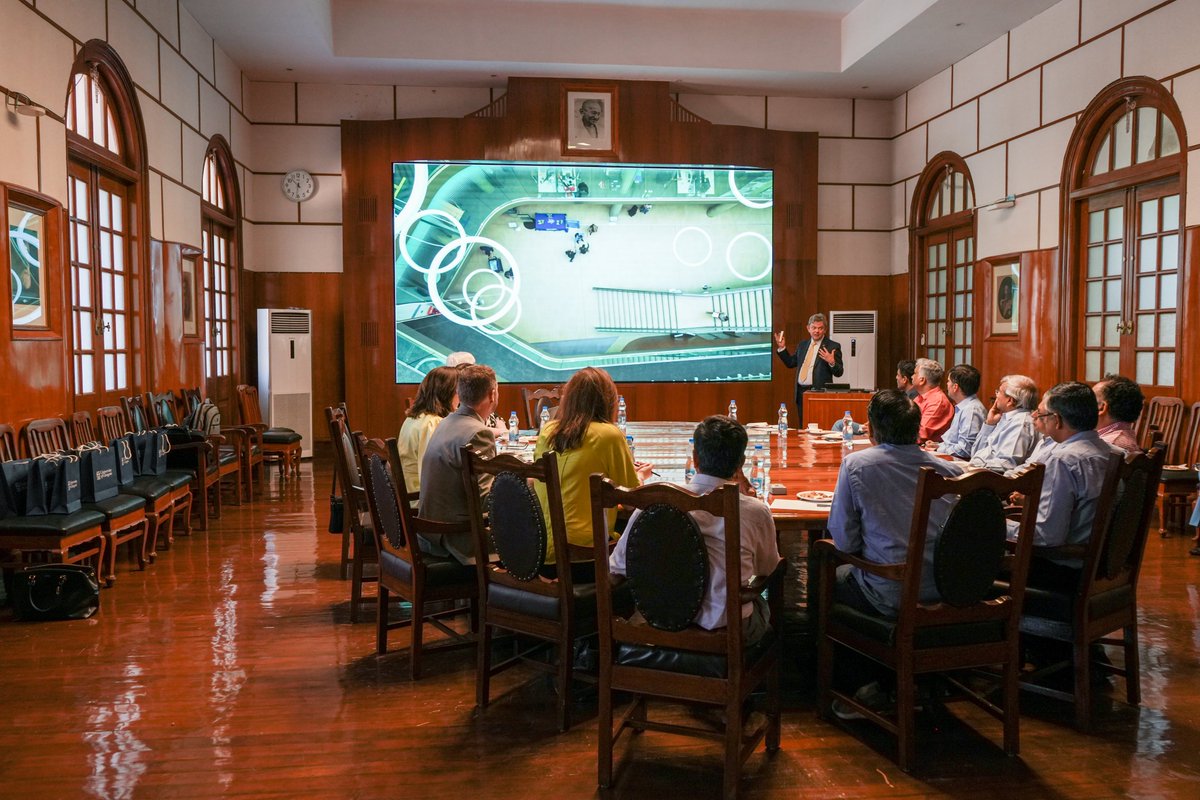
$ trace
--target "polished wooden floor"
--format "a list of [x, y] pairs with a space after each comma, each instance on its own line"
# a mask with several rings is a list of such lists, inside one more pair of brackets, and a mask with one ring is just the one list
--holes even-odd
[[[143, 574], [124, 566], [95, 619], [79, 622], [22, 624], [0, 609], [0, 694], [5, 712], [0, 728], [0, 797], [5, 798], [428, 798], [563, 798], [595, 796], [595, 698], [582, 692], [576, 706], [577, 726], [565, 735], [555, 730], [552, 688], [542, 675], [515, 669], [495, 680], [492, 706], [482, 714], [473, 707], [473, 656], [469, 651], [429, 656], [423, 681], [407, 681], [406, 632], [393, 636], [393, 653], [376, 657], [372, 622], [348, 623], [348, 583], [338, 578], [338, 538], [324, 532], [330, 467], [320, 459], [292, 483], [274, 482], [253, 506], [229, 507], [208, 532], [181, 538]], [[1066, 707], [1030, 698], [1024, 705], [1021, 758], [1001, 754], [998, 723], [961, 705], [922, 724], [919, 765], [907, 776], [889, 758], [890, 741], [850, 722], [847, 728], [819, 721], [814, 715], [809, 682], [802, 673], [790, 679], [781, 752], [769, 759], [759, 751], [748, 761], [744, 797], [861, 797], [1200, 798], [1200, 558], [1187, 556], [1187, 539], [1150, 540], [1141, 588], [1144, 705], [1126, 707], [1120, 687], [1098, 698], [1097, 731], [1086, 737], [1070, 729]], [[662, 734], [647, 734], [618, 744], [618, 782], [612, 797], [715, 798], [721, 786], [717, 746]]]

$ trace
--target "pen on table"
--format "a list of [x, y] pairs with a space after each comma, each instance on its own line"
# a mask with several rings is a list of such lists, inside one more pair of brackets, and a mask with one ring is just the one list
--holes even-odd
[[656, 471], [653, 471], [652, 469], [651, 473], [653, 476], [662, 477], [662, 475]]

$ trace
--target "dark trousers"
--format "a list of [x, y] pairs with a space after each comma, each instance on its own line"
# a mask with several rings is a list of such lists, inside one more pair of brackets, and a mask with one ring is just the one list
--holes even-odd
[[813, 387], [810, 385], [802, 385], [797, 383], [795, 386], [795, 420], [794, 427], [798, 430], [802, 430], [806, 424], [804, 419], [803, 410], [803, 397], [804, 393]]

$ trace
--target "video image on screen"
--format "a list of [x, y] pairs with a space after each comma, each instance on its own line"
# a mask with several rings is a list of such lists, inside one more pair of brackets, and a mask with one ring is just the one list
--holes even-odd
[[771, 379], [773, 173], [769, 170], [730, 167], [486, 162], [407, 162], [393, 164], [393, 191], [396, 364], [396, 383], [416, 383], [451, 352], [466, 351], [495, 369], [501, 382], [562, 383], [583, 366], [602, 367], [618, 381], [747, 381]]

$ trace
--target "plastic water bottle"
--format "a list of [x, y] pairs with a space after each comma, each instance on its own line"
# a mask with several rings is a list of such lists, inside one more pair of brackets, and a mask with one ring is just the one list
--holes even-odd
[[736, 400], [731, 400], [729, 404], [728, 411], [728, 415], [731, 420], [737, 421], [737, 407]]
[[685, 483], [690, 484], [693, 480], [696, 474], [696, 470], [693, 455], [694, 439], [689, 438], [688, 452], [685, 467]]
[[623, 396], [619, 396], [617, 415], [617, 424], [620, 430], [623, 432], [627, 430], [627, 405]]
[[851, 412], [846, 409], [843, 419], [843, 429], [842, 433], [844, 446], [849, 447], [853, 447], [853, 422]]
[[786, 436], [788, 425], [788, 415], [787, 408], [785, 403], [781, 403], [778, 412], [778, 431], [782, 441]]
[[510, 414], [508, 421], [508, 439], [510, 446], [518, 444], [519, 436], [519, 423], [517, 413], [514, 409]]
[[769, 499], [771, 492], [771, 457], [769, 449], [764, 448], [763, 457], [762, 475], [763, 481], [763, 491], [762, 498], [765, 502]]
[[761, 499], [764, 498], [764, 481], [763, 460], [764, 450], [762, 445], [755, 445], [753, 459], [753, 464], [750, 478], [751, 484], [757, 497]]
[[542, 430], [550, 419], [550, 414], [549, 409], [545, 406], [543, 406], [540, 413], [540, 421], [539, 430]]
[[634, 438], [633, 435], [626, 435], [626, 442], [630, 452], [631, 456], [636, 462]]

